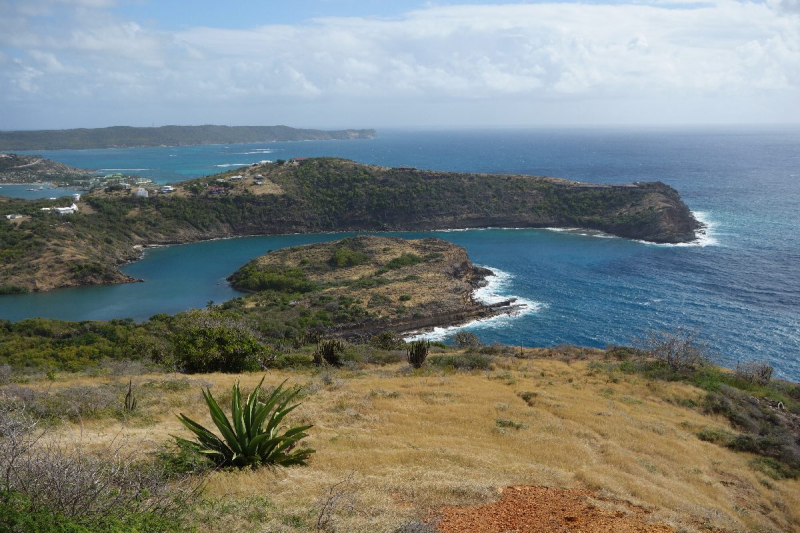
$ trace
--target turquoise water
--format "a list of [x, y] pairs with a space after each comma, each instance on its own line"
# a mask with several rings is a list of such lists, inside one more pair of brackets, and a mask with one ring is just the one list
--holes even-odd
[[70, 196], [75, 193], [82, 193], [82, 191], [75, 189], [51, 187], [50, 185], [6, 185], [0, 185], [0, 196], [28, 199], [58, 198], [66, 196]]
[[[706, 341], [718, 362], [732, 367], [739, 359], [768, 358], [782, 376], [800, 380], [800, 208], [800, 129], [730, 129], [411, 131], [383, 131], [373, 140], [115, 150], [38, 152], [60, 162], [90, 168], [152, 168], [141, 174], [164, 182], [231, 168], [216, 166], [298, 156], [333, 155], [370, 163], [450, 170], [543, 174], [594, 182], [663, 181], [678, 189], [689, 206], [710, 222], [710, 232], [702, 242], [687, 246], [662, 246], [575, 232], [519, 229], [400, 234], [409, 237], [436, 235], [465, 247], [475, 262], [497, 270], [500, 275], [488, 292], [522, 297], [528, 304], [528, 311], [517, 317], [498, 319], [469, 326], [485, 340], [529, 345], [630, 343], [652, 331], [682, 327], [694, 330]], [[223, 279], [248, 259], [279, 247], [337, 238], [341, 235], [315, 235], [235, 239], [149, 250], [144, 260], [124, 267], [125, 272], [148, 282], [121, 286], [82, 288], [0, 298], [0, 317], [50, 316], [73, 319], [146, 318], [158, 312], [170, 313], [235, 296]]]

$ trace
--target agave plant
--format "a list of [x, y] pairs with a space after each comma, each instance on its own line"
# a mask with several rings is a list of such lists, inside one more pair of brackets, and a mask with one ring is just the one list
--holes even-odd
[[181, 413], [177, 418], [196, 435], [196, 441], [191, 441], [175, 436], [177, 443], [206, 455], [219, 466], [251, 467], [304, 465], [315, 450], [309, 448], [295, 449], [299, 441], [306, 437], [310, 425], [290, 427], [281, 433], [280, 421], [301, 404], [287, 405], [298, 394], [299, 389], [284, 389], [285, 380], [264, 402], [259, 401], [258, 397], [264, 377], [243, 403], [238, 381], [232, 387], [231, 418], [230, 422], [208, 389], [202, 391], [212, 419], [221, 434], [222, 438]]

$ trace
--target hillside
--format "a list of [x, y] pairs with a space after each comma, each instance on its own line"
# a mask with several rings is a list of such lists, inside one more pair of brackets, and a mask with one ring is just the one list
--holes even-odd
[[140, 252], [136, 246], [193, 242], [206, 239], [238, 236], [345, 231], [419, 231], [452, 228], [510, 227], [579, 227], [629, 238], [671, 243], [693, 241], [700, 226], [675, 190], [660, 182], [623, 185], [586, 184], [547, 177], [453, 173], [365, 165], [342, 159], [318, 158], [299, 161], [262, 164], [176, 185], [174, 192], [161, 194], [154, 188], [148, 198], [136, 197], [130, 190], [100, 191], [83, 196], [76, 214], [60, 217], [41, 208], [68, 205], [71, 201], [29, 201], [0, 198], [0, 214], [21, 214], [29, 218], [0, 221], [0, 248], [4, 260], [0, 265], [0, 286], [13, 286], [25, 290], [48, 290], [56, 287], [129, 281], [117, 268], [122, 262], [134, 259]]
[[[351, 345], [346, 366], [318, 368], [311, 365], [311, 347], [287, 350], [280, 358], [294, 368], [270, 368], [268, 372], [187, 375], [114, 360], [76, 374], [53, 372], [0, 386], [0, 417], [12, 415], [20, 401], [50, 425], [46, 442], [67, 443], [49, 447], [42, 463], [52, 466], [55, 477], [69, 469], [69, 452], [79, 445], [87, 457], [134, 457], [146, 464], [156, 463], [174, 474], [190, 471], [189, 482], [203, 483], [204, 490], [171, 515], [176, 524], [138, 531], [215, 531], [492, 533], [526, 531], [741, 533], [753, 531], [793, 532], [800, 521], [800, 480], [780, 477], [763, 457], [705, 441], [703, 434], [739, 431], [736, 425], [704, 408], [709, 392], [694, 385], [611, 370], [618, 361], [602, 350], [477, 348], [458, 350], [435, 347], [421, 371], [402, 363], [403, 351]], [[274, 470], [211, 470], [198, 459], [178, 452], [171, 436], [190, 437], [175, 416], [178, 411], [213, 429], [200, 389], [207, 386], [229, 414], [232, 384], [238, 380], [248, 393], [265, 373], [268, 390], [284, 381], [302, 386], [301, 406], [286, 419], [287, 424], [314, 424], [303, 444], [317, 450], [308, 466]], [[42, 509], [58, 509], [63, 497], [81, 490], [82, 476], [54, 495], [28, 488]], [[122, 408], [129, 381], [138, 406], [131, 412]], [[116, 484], [138, 472], [135, 465], [117, 473]], [[75, 520], [90, 525], [99, 517], [78, 513]], [[155, 491], [153, 477], [143, 477], [144, 488]], [[172, 482], [176, 495], [186, 485]], [[30, 330], [43, 331], [43, 324], [31, 324]], [[88, 323], [76, 329], [87, 336]], [[15, 469], [24, 472], [24, 462], [20, 461]]]
[[155, 146], [180, 146], [214, 144], [257, 143], [279, 141], [362, 139], [374, 137], [376, 131], [371, 129], [326, 131], [313, 129], [300, 129], [283, 126], [227, 126], [213, 125], [191, 126], [177, 126], [172, 125], [159, 127], [132, 127], [122, 126], [88, 129], [14, 131], [0, 131], [0, 150], [36, 150], [116, 148]]
[[4, 153], [0, 153], [0, 183], [22, 183], [27, 184], [48, 181], [68, 182], [78, 179], [83, 179], [93, 174], [92, 171], [73, 167], [34, 155], [23, 155]]

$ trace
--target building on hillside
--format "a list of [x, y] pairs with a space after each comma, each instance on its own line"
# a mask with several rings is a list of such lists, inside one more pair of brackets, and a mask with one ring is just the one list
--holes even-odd
[[144, 198], [148, 198], [149, 194], [147, 190], [143, 188], [137, 188], [134, 194], [135, 197]]
[[235, 175], [233, 176], [232, 176], [228, 179], [232, 182], [237, 181], [241, 181], [243, 178], [243, 176], [239, 175]]
[[303, 162], [307, 160], [309, 158], [303, 157], [294, 157], [290, 159], [290, 163], [294, 166], [296, 166]]
[[72, 195], [72, 198], [75, 203], [76, 202], [80, 201], [81, 197], [81, 194], [77, 193], [76, 193]]
[[56, 207], [51, 210], [54, 211], [59, 215], [64, 215], [73, 214], [79, 211], [78, 206], [74, 203], [69, 207]]
[[174, 192], [176, 190], [174, 187], [167, 185], [165, 185], [161, 187], [160, 192], [166, 194]]
[[6, 217], [6, 218], [11, 220], [23, 218], [23, 215], [19, 214], [9, 214], [4, 216]]

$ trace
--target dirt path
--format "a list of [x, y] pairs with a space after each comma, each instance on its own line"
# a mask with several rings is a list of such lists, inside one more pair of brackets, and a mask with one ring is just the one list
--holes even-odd
[[490, 504], [466, 507], [443, 507], [437, 528], [440, 533], [499, 533], [504, 532], [527, 533], [578, 533], [606, 533], [612, 531], [616, 533], [673, 533], [674, 529], [665, 525], [645, 523], [646, 511], [636, 507], [625, 505], [627, 512], [599, 507], [595, 502], [603, 502], [601, 498], [588, 489], [563, 489], [555, 487], [516, 486], [503, 489], [501, 500]]
[[39, 159], [35, 161], [27, 164], [14, 167], [11, 168], [11, 170], [19, 169], [33, 166], [43, 161], [41, 160], [43, 159]]

